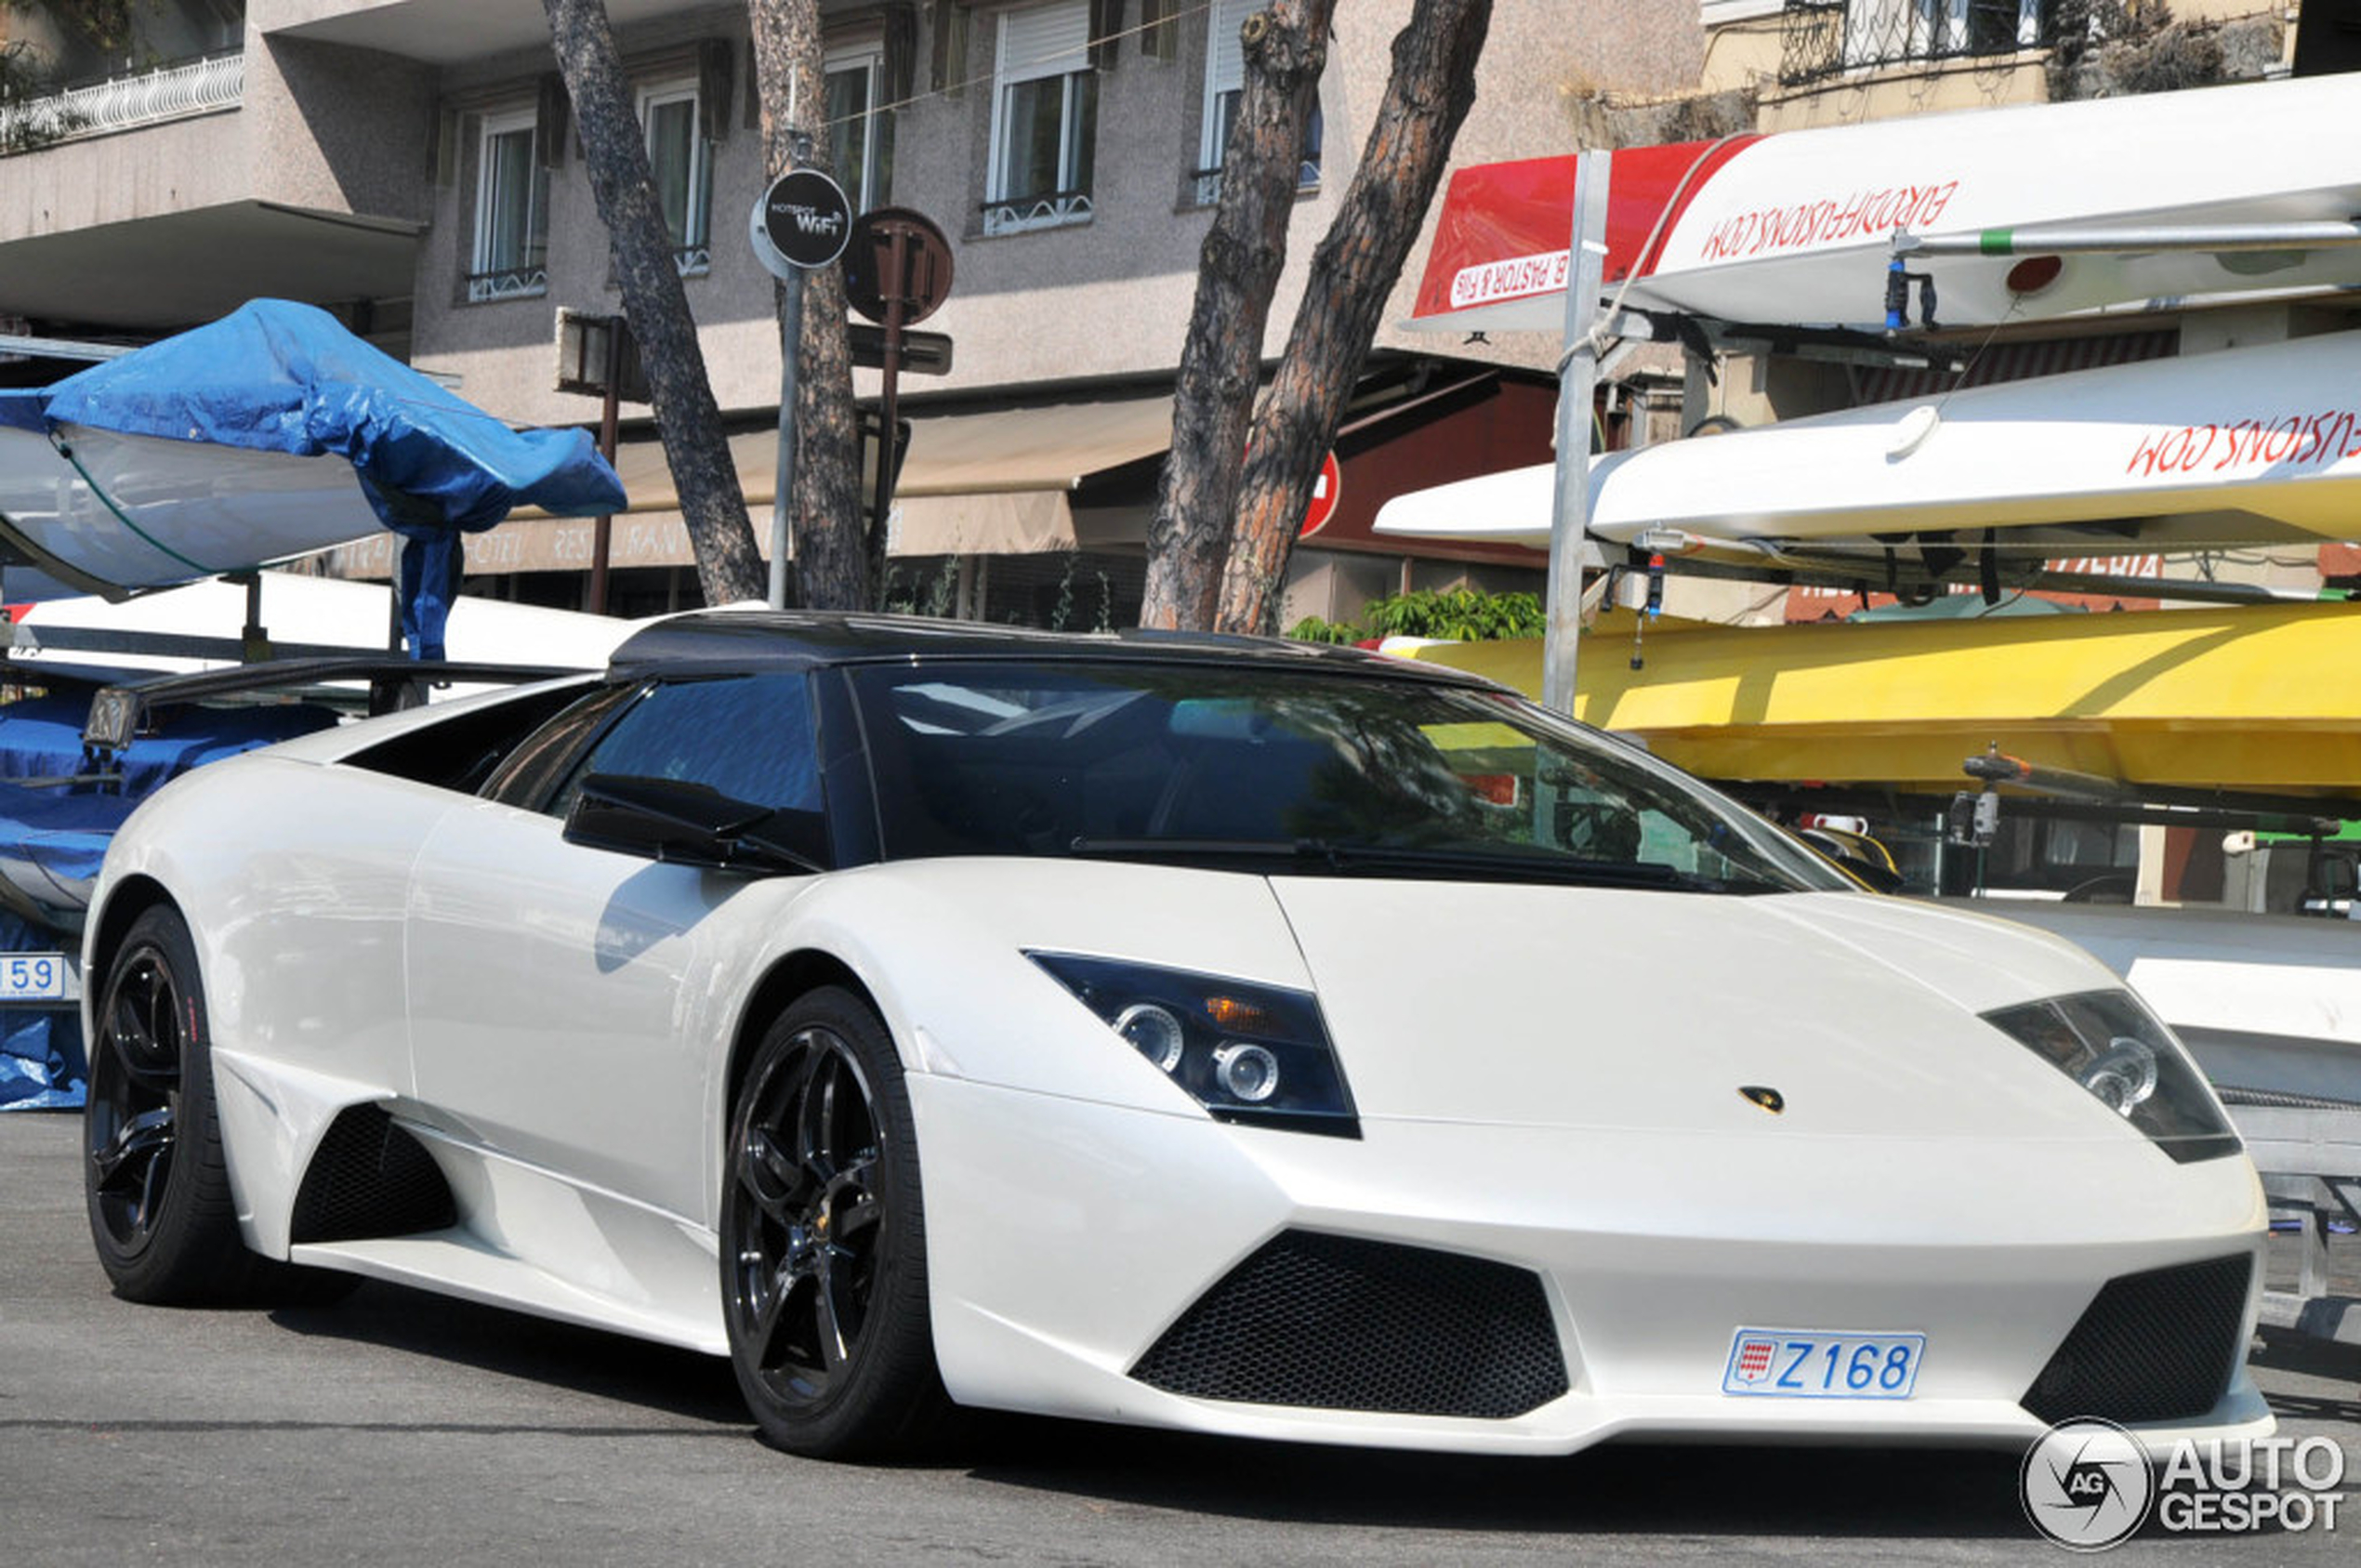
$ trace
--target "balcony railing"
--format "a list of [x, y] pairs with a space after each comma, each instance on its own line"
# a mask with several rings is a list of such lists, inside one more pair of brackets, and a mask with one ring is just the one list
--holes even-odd
[[[1222, 172], [1220, 167], [1194, 171], [1195, 202], [1199, 206], [1215, 205], [1220, 200]], [[1299, 161], [1298, 192], [1317, 191], [1321, 183], [1321, 163], [1315, 158], [1307, 158]]]
[[1805, 86], [1859, 69], [2006, 56], [2052, 42], [2058, 0], [1787, 0], [1783, 14], [1782, 85]]
[[541, 261], [535, 260], [512, 267], [470, 273], [466, 278], [468, 301], [478, 303], [511, 298], [541, 296], [547, 293], [547, 268]]
[[71, 87], [43, 97], [0, 103], [0, 150], [28, 150], [63, 140], [106, 134], [237, 108], [242, 100], [244, 72], [243, 51], [235, 49], [141, 72]]
[[1088, 191], [1071, 191], [1009, 198], [983, 204], [983, 231], [988, 235], [1001, 235], [1088, 221], [1094, 211]]

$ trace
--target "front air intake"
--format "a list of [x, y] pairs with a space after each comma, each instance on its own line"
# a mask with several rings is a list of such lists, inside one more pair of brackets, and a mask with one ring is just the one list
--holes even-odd
[[340, 1113], [323, 1138], [305, 1174], [291, 1217], [290, 1241], [296, 1244], [334, 1242], [410, 1234], [447, 1228], [456, 1222], [455, 1205], [445, 1178], [422, 1145], [377, 1105], [352, 1106]]
[[1304, 1232], [1286, 1232], [1248, 1256], [1175, 1322], [1132, 1369], [1133, 1377], [1168, 1392], [1196, 1398], [1271, 1405], [1500, 1419], [1522, 1415], [1568, 1391], [1568, 1378], [1541, 1280], [1532, 1271], [1444, 1251]]
[[2052, 1424], [2077, 1416], [2094, 1416], [2127, 1424], [2194, 1419], [2218, 1405], [2244, 1352], [2243, 1334], [2253, 1270], [2252, 1257], [2242, 1254], [2115, 1278], [2103, 1287], [2019, 1403], [2036, 1417]]

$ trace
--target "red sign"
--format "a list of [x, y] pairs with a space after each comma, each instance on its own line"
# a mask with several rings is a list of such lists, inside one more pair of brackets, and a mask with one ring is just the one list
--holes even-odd
[[1317, 534], [1334, 515], [1341, 491], [1341, 470], [1336, 453], [1332, 448], [1325, 456], [1317, 476], [1300, 533], [1301, 537], [1308, 538]]

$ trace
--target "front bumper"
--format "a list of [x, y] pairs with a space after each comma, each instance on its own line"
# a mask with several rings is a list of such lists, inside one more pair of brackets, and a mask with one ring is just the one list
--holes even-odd
[[[1566, 1453], [1618, 1434], [1703, 1440], [1901, 1441], [2022, 1446], [2049, 1424], [2021, 1403], [2109, 1280], [2211, 1259], [2260, 1257], [2265, 1215], [2258, 1182], [2242, 1158], [2182, 1166], [2130, 1140], [1991, 1146], [1875, 1139], [1748, 1137], [1366, 1120], [1359, 1141], [1311, 1138], [913, 1074], [910, 1087], [922, 1152], [934, 1335], [944, 1380], [955, 1400], [978, 1405], [1279, 1439], [1489, 1453]], [[1473, 1416], [1267, 1403], [1172, 1393], [1134, 1374], [1167, 1330], [1259, 1247], [1295, 1232], [1426, 1248], [1532, 1272], [1564, 1364], [1564, 1392], [1510, 1416]], [[1741, 1327], [1926, 1335], [1927, 1348], [1909, 1400], [1785, 1400], [1721, 1392], [1734, 1335]], [[2211, 1411], [2139, 1426], [2148, 1435], [2262, 1435], [2273, 1422], [2241, 1367]], [[2239, 1363], [2255, 1300], [2251, 1268], [2236, 1325], [2222, 1359]]]

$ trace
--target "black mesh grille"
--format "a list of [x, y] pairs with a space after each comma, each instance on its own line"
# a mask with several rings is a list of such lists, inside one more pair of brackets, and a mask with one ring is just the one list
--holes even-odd
[[2047, 1423], [2090, 1416], [2130, 1424], [2192, 1418], [2204, 1415], [2219, 1403], [2243, 1353], [2241, 1333], [2252, 1271], [2251, 1257], [2241, 1255], [2118, 1277], [2104, 1286], [2020, 1402], [2026, 1410]]
[[1178, 1395], [1277, 1405], [1491, 1418], [1518, 1416], [1566, 1392], [1569, 1384], [1541, 1282], [1526, 1270], [1446, 1252], [1292, 1231], [1272, 1240], [1238, 1265], [1174, 1324], [1133, 1369], [1133, 1377]]
[[291, 1240], [298, 1244], [409, 1234], [449, 1227], [456, 1219], [453, 1195], [438, 1166], [415, 1139], [397, 1126], [380, 1106], [350, 1107], [331, 1125], [307, 1169], [291, 1219]]

